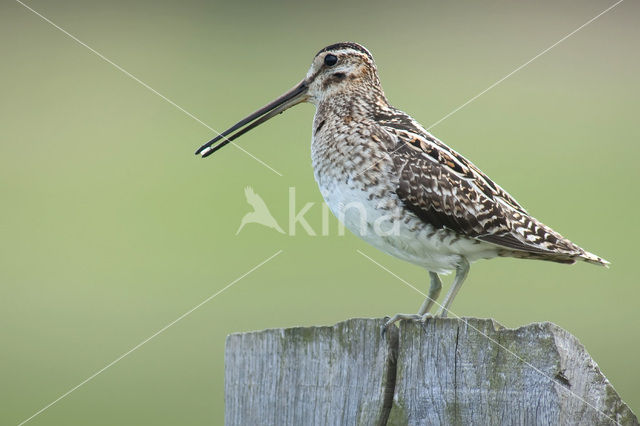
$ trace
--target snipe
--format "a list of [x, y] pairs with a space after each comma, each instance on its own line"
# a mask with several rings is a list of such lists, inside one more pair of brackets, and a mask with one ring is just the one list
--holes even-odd
[[298, 103], [309, 102], [316, 106], [313, 128], [312, 159], [315, 176], [326, 203], [351, 231], [382, 251], [428, 269], [431, 281], [428, 296], [416, 314], [397, 314], [386, 325], [400, 319], [426, 318], [440, 292], [441, 284], [438, 274], [456, 271], [454, 282], [442, 305], [440, 315], [445, 316], [468, 273], [471, 262], [501, 256], [572, 263], [577, 260], [607, 266], [607, 261], [581, 248], [529, 215], [517, 201], [469, 161], [433, 136], [411, 117], [390, 105], [383, 92], [372, 55], [362, 45], [346, 42], [330, 45], [317, 53], [305, 78], [291, 90], [236, 124], [200, 148], [196, 153], [206, 157], [246, 132]]

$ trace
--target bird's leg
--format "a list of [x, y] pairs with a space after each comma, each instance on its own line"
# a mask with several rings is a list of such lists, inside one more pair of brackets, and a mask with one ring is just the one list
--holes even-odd
[[460, 289], [463, 283], [467, 276], [470, 269], [470, 265], [466, 258], [461, 256], [459, 264], [456, 269], [456, 275], [454, 281], [450, 290], [446, 296], [442, 306], [439, 316], [445, 318], [449, 310], [450, 305]]
[[438, 298], [440, 294], [442, 286], [441, 281], [439, 277], [436, 273], [429, 271], [430, 279], [430, 286], [428, 294], [425, 300], [419, 309], [418, 313], [423, 321], [432, 315], [429, 312]]
[[384, 324], [384, 330], [387, 327], [400, 320], [424, 320], [430, 316], [429, 311], [439, 296], [442, 286], [441, 282], [437, 274], [433, 272], [429, 272], [431, 280], [430, 287], [427, 297], [421, 306], [417, 314], [401, 314], [403, 313], [396, 314]]

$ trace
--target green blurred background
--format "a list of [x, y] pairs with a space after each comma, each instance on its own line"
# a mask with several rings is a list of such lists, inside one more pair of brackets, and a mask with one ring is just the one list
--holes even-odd
[[[242, 216], [249, 211], [242, 189], [251, 184], [284, 228], [288, 221], [288, 187], [296, 187], [297, 207], [313, 201], [307, 221], [320, 232], [321, 201], [310, 167], [310, 134], [313, 106], [297, 107], [240, 139], [240, 145], [284, 175], [276, 174], [236, 148], [229, 147], [203, 162], [192, 151], [215, 134], [15, 2], [7, 0], [0, 7], [0, 117], [2, 141], [0, 145], [0, 314], [2, 346], [0, 368], [0, 424], [19, 423], [277, 251], [284, 252], [32, 420], [31, 425], [216, 424], [223, 423], [223, 355], [225, 336], [232, 332], [299, 325], [332, 324], [350, 317], [375, 317], [418, 309], [422, 297], [356, 252], [357, 248], [420, 288], [427, 290], [427, 272], [374, 250], [352, 235], [338, 236], [333, 217], [330, 236], [308, 236], [301, 227], [294, 238], [254, 224], [235, 235]], [[613, 262], [611, 269], [503, 259], [477, 263], [452, 309], [461, 316], [491, 317], [513, 328], [535, 321], [553, 321], [578, 336], [622, 396], [636, 412], [640, 409], [637, 259], [638, 216], [640, 76], [638, 2], [628, 0], [431, 130], [474, 162], [511, 193], [535, 216], [581, 245]], [[220, 132], [299, 81], [319, 48], [342, 39], [362, 42], [374, 53], [389, 100], [428, 126], [612, 4], [606, 1], [405, 3], [397, 2], [233, 2], [49, 2], [38, 0], [29, 5]]]

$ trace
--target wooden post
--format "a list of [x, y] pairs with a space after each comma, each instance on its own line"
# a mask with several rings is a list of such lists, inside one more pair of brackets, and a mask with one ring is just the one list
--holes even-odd
[[438, 319], [422, 324], [415, 322], [401, 322], [399, 328], [392, 327], [385, 336], [381, 336], [382, 319], [351, 319], [331, 327], [302, 327], [233, 334], [227, 337], [225, 359], [225, 425], [234, 425], [573, 425], [638, 425], [638, 420], [575, 337], [552, 323], [535, 323], [516, 329], [507, 329], [488, 319]]

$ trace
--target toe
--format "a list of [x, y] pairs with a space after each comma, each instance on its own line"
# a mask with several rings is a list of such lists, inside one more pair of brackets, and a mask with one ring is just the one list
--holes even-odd
[[420, 319], [423, 323], [428, 321], [430, 319], [435, 317], [430, 313], [424, 313], [426, 314], [422, 315]]

